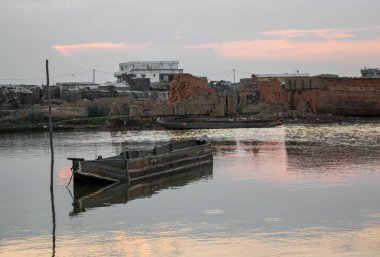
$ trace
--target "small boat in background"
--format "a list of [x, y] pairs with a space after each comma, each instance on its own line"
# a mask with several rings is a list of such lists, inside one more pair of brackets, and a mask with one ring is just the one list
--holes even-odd
[[105, 158], [99, 157], [95, 160], [85, 160], [82, 158], [68, 158], [72, 163], [74, 183], [82, 181], [95, 183], [104, 182], [112, 182], [131, 181], [143, 179], [165, 174], [178, 173], [184, 170], [201, 166], [213, 162], [213, 154], [211, 144], [205, 137], [199, 139], [176, 141], [147, 150], [135, 150], [125, 151], [116, 156]]
[[158, 118], [156, 121], [158, 125], [167, 129], [178, 129], [176, 130], [185, 129], [221, 129], [244, 128], [267, 128], [279, 126], [283, 125], [283, 120], [258, 120], [227, 118], [201, 118], [187, 119], [175, 118], [171, 119], [163, 118]]

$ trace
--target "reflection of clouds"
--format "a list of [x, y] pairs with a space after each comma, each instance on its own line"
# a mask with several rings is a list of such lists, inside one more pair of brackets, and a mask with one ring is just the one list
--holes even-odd
[[36, 256], [51, 256], [52, 249], [51, 248], [51, 237], [32, 237], [30, 238], [25, 238], [21, 240], [0, 240], [0, 256], [14, 257], [25, 256], [33, 257]]
[[72, 174], [71, 166], [64, 166], [59, 169], [61, 170], [58, 170], [58, 177], [59, 185], [67, 185], [71, 178]]
[[225, 212], [223, 210], [215, 209], [209, 209], [211, 210], [206, 210], [205, 209], [204, 214], [222, 214]]
[[267, 222], [279, 222], [283, 220], [280, 218], [265, 218], [264, 220]]
[[277, 142], [254, 142], [244, 141], [236, 143], [236, 150], [232, 152], [226, 152], [223, 145], [217, 145], [221, 150], [217, 151], [214, 160], [214, 169], [233, 180], [266, 180], [279, 182], [293, 180], [298, 178], [289, 176], [286, 165], [287, 161], [287, 157], [284, 140]]
[[[117, 231], [99, 234], [87, 233], [68, 234], [59, 237], [56, 250], [57, 256], [77, 256], [86, 252], [86, 256], [137, 256], [142, 257], [173, 256], [252, 256], [253, 252], [263, 256], [380, 256], [380, 225], [353, 231], [332, 231], [323, 227], [308, 228], [291, 231], [279, 231], [271, 233], [253, 233], [248, 236], [237, 236], [231, 237], [227, 235], [222, 236], [210, 235], [188, 237], [180, 234], [187, 231], [178, 231], [167, 233], [164, 226], [160, 231], [149, 234], [145, 234], [121, 231]], [[28, 239], [2, 242], [0, 253], [6, 256], [40, 256], [49, 255], [49, 244], [41, 238], [26, 238]]]

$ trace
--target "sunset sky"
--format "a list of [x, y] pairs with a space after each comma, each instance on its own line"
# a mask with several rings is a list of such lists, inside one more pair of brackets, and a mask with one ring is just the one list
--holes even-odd
[[234, 80], [232, 70], [235, 69], [237, 78], [248, 77], [254, 73], [292, 73], [298, 71], [311, 74], [332, 73], [344, 76], [359, 76], [361, 67], [380, 67], [380, 0], [268, 0], [264, 1], [252, 0], [223, 1], [219, 0], [69, 0], [0, 0], [0, 30], [1, 34], [0, 63], [0, 84], [9, 83], [41, 83], [45, 75], [45, 59], [49, 59], [52, 79], [54, 82], [65, 81], [91, 81], [92, 77], [91, 69], [99, 70], [96, 74], [97, 82], [114, 81], [113, 72], [117, 71], [119, 62], [141, 61], [178, 60], [185, 72], [214, 79]]

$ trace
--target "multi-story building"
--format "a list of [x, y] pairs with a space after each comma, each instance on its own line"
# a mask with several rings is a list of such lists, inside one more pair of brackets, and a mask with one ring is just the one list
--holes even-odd
[[379, 79], [380, 77], [380, 69], [378, 68], [365, 68], [361, 70], [362, 77], [365, 78], [374, 78]]
[[122, 83], [124, 82], [129, 83], [131, 78], [149, 78], [151, 83], [161, 82], [166, 83], [170, 82], [174, 77], [175, 75], [183, 73], [183, 69], [178, 69], [179, 61], [132, 61], [132, 62], [119, 63], [119, 71], [114, 73], [114, 75], [117, 79], [117, 82]]

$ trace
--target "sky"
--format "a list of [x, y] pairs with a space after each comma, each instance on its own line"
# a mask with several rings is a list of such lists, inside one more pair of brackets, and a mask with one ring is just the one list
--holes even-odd
[[211, 80], [226, 80], [233, 81], [233, 69], [237, 79], [250, 77], [254, 74], [292, 73], [297, 72], [313, 75], [324, 73], [337, 74], [341, 76], [360, 76], [360, 69], [367, 67], [380, 67], [380, 0], [237, 0], [231, 1], [211, 0], [0, 0], [0, 84], [42, 84], [45, 80], [45, 60], [49, 59], [50, 83], [73, 81], [92, 81], [92, 70], [95, 69], [96, 82], [101, 83], [115, 80], [113, 73], [119, 70], [118, 63], [133, 61], [145, 61], [178, 60], [183, 71], [198, 76], [206, 76]]

